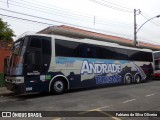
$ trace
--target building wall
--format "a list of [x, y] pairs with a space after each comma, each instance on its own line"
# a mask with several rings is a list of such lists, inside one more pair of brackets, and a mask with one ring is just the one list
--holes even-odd
[[10, 56], [11, 50], [10, 49], [6, 49], [0, 48], [0, 73], [3, 73], [4, 67], [4, 58], [8, 56]]

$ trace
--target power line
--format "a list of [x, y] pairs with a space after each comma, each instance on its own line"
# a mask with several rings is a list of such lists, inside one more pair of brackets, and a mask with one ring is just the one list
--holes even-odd
[[102, 1], [110, 4], [124, 9], [128, 9], [129, 11], [133, 11], [133, 9], [125, 7], [125, 6], [118, 5], [107, 1], [105, 0], [100, 0]]
[[[52, 26], [56, 24], [45, 23], [47, 22], [42, 22], [34, 20], [27, 19], [13, 16], [6, 15], [4, 14], [0, 14], [2, 16], [3, 16], [15, 19], [19, 19], [20, 20], [32, 22], [45, 25]], [[90, 29], [103, 32], [108, 32], [114, 34], [118, 35], [116, 34], [123, 36], [124, 38], [124, 36], [128, 38], [131, 37], [132, 37], [132, 36], [124, 34], [121, 34], [113, 32], [106, 31], [98, 29], [95, 29], [87, 27], [81, 26], [77, 26], [80, 27], [87, 29]], [[145, 42], [143, 40], [144, 40], [148, 41], [149, 43], [153, 43], [151, 42], [159, 44], [158, 42], [152, 41], [145, 38], [144, 37], [142, 41], [141, 39], [141, 41]], [[35, 17], [41, 19], [41, 17], [37, 17], [37, 16]], [[57, 22], [61, 23], [62, 22], [56, 21]], [[23, 13], [23, 15], [27, 15], [25, 14]], [[33, 17], [35, 16], [31, 16], [29, 17]], [[73, 25], [76, 26], [78, 25]], [[15, 11], [14, 13], [16, 13]], [[48, 18], [47, 20], [49, 20]], [[143, 37], [139, 37], [141, 38]], [[147, 43], [146, 41], [145, 43]]]
[[[94, 30], [95, 31], [104, 32], [108, 34], [108, 33], [113, 34], [117, 36], [118, 35], [122, 37], [127, 37], [127, 38], [132, 36], [125, 34], [124, 34], [113, 32], [108, 31], [100, 29], [96, 29], [88, 27], [80, 26], [81, 25], [76, 25], [68, 23], [66, 23], [58, 21], [50, 20], [58, 23], [62, 23], [66, 25], [75, 26], [81, 28], [87, 29], [88, 31], [88, 29], [93, 31]], [[33, 20], [21, 18], [19, 17], [11, 16], [3, 14], [0, 14], [2, 16], [8, 17], [16, 19], [18, 19], [31, 22], [43, 24], [51, 26], [51, 25], [55, 25], [54, 24], [50, 24], [45, 22], [41, 22]], [[37, 17], [37, 16], [35, 17], [41, 19], [41, 17]], [[51, 19], [46, 19], [49, 20]]]
[[[84, 16], [85, 15], [85, 18], [86, 16], [90, 16], [93, 17], [93, 18], [96, 17], [96, 21], [97, 21], [97, 19], [99, 20], [99, 19], [102, 20], [104, 22], [104, 20], [106, 21], [106, 18], [104, 19], [104, 18], [98, 16], [95, 16], [95, 15], [90, 15], [85, 13], [82, 13], [75, 11], [72, 10], [72, 12], [71, 11], [69, 11], [67, 9], [60, 8], [61, 9], [63, 10], [63, 12], [66, 12], [67, 11], [67, 12], [70, 12], [75, 14], [75, 13], [79, 13]], [[41, 2], [34, 0], [34, 2], [36, 2], [37, 3], [38, 2], [39, 3], [47, 5], [47, 8], [48, 6], [51, 6], [52, 10], [55, 6], [52, 6], [43, 2]], [[122, 24], [122, 22], [120, 23], [116, 21], [116, 22], [114, 21], [114, 23], [117, 23], [118, 24], [118, 23], [123, 25], [131, 25], [126, 23], [124, 23]], [[59, 8], [58, 8], [58, 11], [59, 11]], [[112, 23], [113, 23], [113, 20], [112, 20]], [[24, 0], [23, 0], [24, 1]], [[38, 4], [39, 5], [39, 4]], [[57, 7], [56, 7], [57, 8]], [[57, 9], [56, 9], [57, 10]], [[108, 22], [108, 21], [107, 21]]]
[[[43, 6], [48, 8], [48, 7], [52, 9], [55, 9], [55, 10], [61, 11], [61, 12], [69, 12], [69, 13], [75, 14], [75, 13], [85, 17], [88, 17], [88, 16], [95, 16], [90, 14], [83, 13], [78, 11], [73, 11], [73, 10], [64, 9], [64, 8], [57, 7], [50, 4], [47, 4], [43, 2], [37, 1], [37, 0], [35, 0], [31, 2], [35, 2], [35, 3], [32, 3], [30, 2], [31, 4], [36, 4], [42, 6], [43, 5]], [[24, 0], [21, 0], [21, 1], [24, 1]], [[40, 4], [37, 4], [37, 3], [40, 3]], [[28, 2], [27, 0], [26, 2]], [[58, 8], [58, 9], [55, 8]], [[41, 5], [41, 4], [43, 4]], [[49, 6], [50, 6], [50, 7]]]
[[[12, 5], [25, 8], [32, 10], [34, 10], [45, 13], [56, 15], [69, 18], [74, 19], [80, 21], [92, 23], [94, 22], [93, 18], [89, 17], [91, 18], [89, 19], [84, 18], [86, 19], [83, 18], [82, 20], [81, 16], [68, 15], [63, 12], [64, 13], [59, 13], [54, 11], [48, 12], [48, 9], [45, 9], [38, 7], [29, 5], [31, 4], [31, 2], [29, 2], [30, 4], [26, 4], [22, 3], [24, 4], [18, 2], [14, 2], [14, 3], [9, 3]], [[127, 28], [132, 27], [132, 26], [128, 24], [128, 25], [125, 23], [121, 24], [123, 23], [119, 23], [115, 22], [114, 23], [112, 22], [108, 23], [110, 22], [104, 22], [104, 18], [103, 20], [99, 20], [99, 17], [96, 17], [95, 22], [96, 20], [96, 24], [105, 25], [111, 25], [109, 26], [113, 25], [118, 27]], [[17, 4], [22, 4], [23, 6], [19, 5], [17, 5]], [[24, 5], [27, 5], [27, 7], [23, 7], [25, 6]], [[35, 8], [30, 8], [30, 7], [34, 7]], [[39, 4], [35, 4], [37, 5], [39, 6]], [[11, 2], [14, 0], [10, 1]], [[41, 11], [44, 10], [46, 11]], [[0, 2], [2, 2], [1, 0]], [[16, 3], [17, 3], [16, 5], [15, 3]]]
[[114, 23], [111, 21], [104, 22], [102, 19], [98, 18], [96, 20], [95, 18], [95, 23], [98, 23], [99, 25], [99, 23], [103, 25], [113, 25], [125, 28], [133, 28], [133, 25], [129, 24], [125, 23], [127, 24], [123, 23], [124, 24], [114, 22]]
[[[47, 14], [58, 15], [58, 16], [62, 16], [62, 17], [68, 17], [73, 19], [78, 19], [79, 20], [77, 17], [73, 17], [71, 15], [67, 15], [63, 13], [63, 14], [59, 14], [55, 12], [54, 11], [48, 12], [48, 10], [47, 9], [39, 8], [39, 7], [32, 6], [28, 4], [24, 4], [24, 3], [23, 4], [18, 2], [10, 3], [10, 5], [14, 5], [14, 6], [17, 6], [22, 8], [26, 8], [31, 10], [35, 10], [40, 12], [47, 13]], [[83, 19], [82, 21], [88, 21], [86, 19]], [[20, 5], [17, 5], [17, 4], [20, 4]], [[24, 5], [27, 5], [24, 7]], [[2, 1], [0, 1], [1, 3]], [[6, 3], [5, 1], [4, 3]], [[26, 6], [28, 6], [26, 7]], [[16, 3], [16, 4], [15, 4]], [[80, 20], [81, 21], [81, 20]], [[90, 22], [90, 21], [89, 21]]]
[[[28, 17], [32, 17], [45, 20], [53, 22], [55, 22], [63, 24], [70, 24], [68, 23], [62, 22], [55, 20], [53, 20], [41, 17], [33, 15], [23, 13], [9, 10], [1, 8], [0, 9], [1, 10], [3, 10], [9, 12], [18, 14], [28, 16]], [[72, 25], [71, 23], [70, 25]]]
[[[36, 8], [47, 11], [55, 12], [52, 10], [56, 10], [56, 12], [57, 12], [64, 15], [68, 14], [71, 15], [72, 13], [72, 16], [77, 17], [87, 18], [91, 18], [92, 20], [93, 15], [91, 16], [92, 15], [78, 14], [76, 12], [76, 15], [74, 11], [74, 13], [72, 12], [59, 9], [58, 10], [53, 7], [46, 6], [39, 4], [31, 2], [29, 2], [24, 0], [20, 0], [24, 2], [23, 3], [15, 1], [16, 0], [12, 0], [10, 1], [14, 1], [14, 3], [22, 4], [25, 5]], [[68, 17], [70, 17], [69, 15]]]
[[[143, 14], [143, 13], [139, 14], [144, 18], [146, 19], [144, 20], [148, 20], [152, 17], [145, 17], [147, 16]], [[147, 30], [149, 29], [144, 29], [144, 31], [147, 31], [145, 32], [149, 33], [150, 37], [152, 33], [153, 36], [153, 32], [152, 31], [148, 31], [151, 29]], [[153, 21], [149, 21], [156, 26], [160, 27], [160, 24], [157, 23]], [[154, 36], [160, 37], [160, 36], [157, 36], [157, 34], [154, 34]], [[141, 32], [145, 33], [143, 31]], [[147, 35], [148, 35], [148, 34], [147, 34]]]
[[41, 22], [33, 20], [23, 18], [12, 16], [7, 15], [3, 14], [0, 14], [2, 16], [3, 16], [7, 17], [21, 20], [26, 21], [32, 22], [36, 23], [43, 24], [51, 26], [52, 25], [53, 27], [53, 24], [45, 23], [46, 22]]
[[[104, 22], [104, 18], [103, 20], [102, 18], [101, 21], [101, 22], [98, 22], [98, 21], [100, 21], [99, 18], [100, 19], [100, 17], [95, 16], [90, 16], [90, 18], [87, 14], [83, 14], [83, 18], [85, 18], [85, 21], [87, 17], [91, 19], [88, 19], [91, 21], [92, 19], [92, 22], [94, 17], [95, 17], [96, 21], [97, 22], [99, 23], [97, 24], [101, 24], [103, 21], [103, 24], [106, 20]], [[78, 15], [75, 17], [81, 18], [82, 16], [81, 14], [79, 17], [79, 15], [72, 12], [70, 12], [69, 13], [73, 14], [66, 17], [74, 16], [73, 17], [75, 16], [73, 15]], [[126, 25], [126, 27], [129, 27], [125, 24], [127, 23], [123, 23], [123, 24], [116, 21], [116, 22], [113, 23], [112, 21], [112, 24], [116, 24], [124, 26]], [[64, 15], [64, 12], [65, 12], [65, 16], [66, 14], [66, 12], [68, 13], [68, 11], [64, 11], [62, 11]], [[38, 6], [40, 5], [38, 4], [37, 4]], [[58, 11], [59, 13], [59, 8]], [[22, 0], [24, 1], [26, 0]], [[53, 9], [53, 7], [51, 8]], [[30, 3], [31, 3], [31, 2], [30, 1]], [[48, 8], [48, 7], [47, 6], [47, 8]], [[57, 9], [56, 8], [56, 10], [57, 10]], [[53, 12], [54, 12], [55, 11], [53, 11]], [[107, 22], [108, 22], [109, 21], [107, 21]], [[111, 22], [110, 21], [110, 23], [111, 23]]]
[[132, 13], [133, 13], [133, 9], [132, 11], [127, 9], [122, 8], [111, 5], [108, 4], [104, 2], [101, 2], [97, 0], [89, 0], [95, 3], [109, 8], [123, 12]]
[[[143, 14], [145, 13], [141, 13], [140, 15], [147, 20], [151, 18], [149, 17], [145, 17], [147, 16]], [[149, 21], [155, 25], [160, 27], [160, 24], [157, 23], [153, 21]]]

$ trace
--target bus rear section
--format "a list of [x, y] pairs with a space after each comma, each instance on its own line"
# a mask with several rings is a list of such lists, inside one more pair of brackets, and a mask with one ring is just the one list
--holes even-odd
[[154, 78], [156, 79], [160, 79], [160, 51], [155, 51], [157, 52], [153, 52], [154, 58]]

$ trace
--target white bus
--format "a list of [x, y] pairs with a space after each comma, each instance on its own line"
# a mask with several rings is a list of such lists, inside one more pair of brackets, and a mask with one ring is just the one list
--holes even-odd
[[160, 79], [160, 51], [155, 51], [154, 53], [153, 51], [154, 57], [154, 63], [155, 67], [154, 72], [154, 78], [159, 79]]
[[86, 39], [78, 39], [67, 37], [55, 35], [34, 34], [30, 34], [20, 38], [13, 44], [12, 54], [11, 54], [8, 67], [5, 74], [5, 81], [6, 87], [10, 90], [20, 93], [45, 92], [52, 92], [56, 94], [60, 94], [69, 89], [84, 88], [100, 86], [116, 85], [125, 84], [138, 83], [150, 80], [153, 74], [153, 56], [151, 50], [142, 49], [127, 47], [116, 44], [94, 40]]

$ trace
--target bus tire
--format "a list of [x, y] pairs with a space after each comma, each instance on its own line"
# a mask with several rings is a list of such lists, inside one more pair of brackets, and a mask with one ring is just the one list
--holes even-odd
[[141, 76], [138, 74], [137, 73], [134, 77], [134, 80], [136, 84], [140, 83], [141, 81]]
[[127, 73], [124, 77], [125, 84], [128, 84], [126, 85], [131, 84], [132, 80], [132, 75], [128, 73], [128, 75]]
[[59, 94], [60, 94], [64, 93], [66, 86], [65, 81], [64, 80], [60, 78], [56, 78], [53, 82], [51, 88], [51, 92], [58, 95]]

